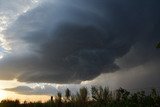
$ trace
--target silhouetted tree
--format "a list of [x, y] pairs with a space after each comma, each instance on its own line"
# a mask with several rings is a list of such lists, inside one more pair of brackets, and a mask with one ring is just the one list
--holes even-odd
[[93, 86], [92, 85], [91, 90], [93, 100], [100, 102], [102, 102], [103, 98], [103, 89], [100, 85], [99, 90], [97, 87]]
[[102, 104], [107, 104], [111, 101], [112, 97], [112, 95], [110, 91], [109, 92], [109, 88], [105, 87], [106, 88], [101, 87], [101, 86], [98, 88], [94, 86], [91, 87], [92, 98], [93, 100], [98, 102], [100, 106]]
[[69, 89], [67, 88], [65, 91], [65, 96], [67, 101], [69, 101], [71, 96], [71, 93]]
[[60, 92], [58, 92], [56, 97], [55, 102], [56, 103], [58, 107], [61, 107], [62, 101], [62, 93]]
[[[42, 101], [34, 102], [26, 102], [20, 103], [19, 100], [2, 100], [0, 104], [0, 107], [160, 107], [160, 97], [156, 89], [152, 89], [150, 93], [146, 94], [145, 95], [145, 91], [141, 91], [130, 94], [131, 93], [122, 88], [120, 88], [115, 91], [114, 90], [116, 97], [110, 90], [109, 92], [109, 88], [105, 87], [96, 87], [92, 86], [91, 90], [92, 96], [92, 101], [88, 96], [88, 91], [86, 87], [84, 87], [80, 88], [76, 95], [72, 95], [69, 93], [72, 93], [68, 90], [64, 91], [66, 92], [65, 96], [66, 98], [70, 98], [71, 99], [67, 102], [62, 101], [62, 95], [59, 91], [55, 97], [54, 101], [52, 101], [50, 100], [44, 103], [40, 102]], [[115, 98], [114, 100], [114, 96]]]
[[86, 87], [83, 87], [79, 89], [79, 92], [77, 92], [76, 97], [76, 102], [80, 105], [84, 107], [85, 107], [88, 100], [88, 91]]
[[88, 91], [86, 87], [82, 87], [81, 89], [80, 87], [79, 94], [80, 92], [80, 97], [83, 102], [86, 102], [88, 99]]
[[103, 100], [107, 103], [109, 103], [110, 102], [112, 98], [112, 94], [109, 89], [108, 87], [105, 87], [103, 91]]
[[118, 101], [127, 100], [130, 93], [131, 92], [129, 92], [126, 90], [120, 87], [120, 88], [116, 90], [116, 100]]
[[18, 100], [3, 100], [1, 101], [2, 107], [19, 107], [20, 105], [20, 101]]
[[156, 102], [159, 102], [159, 96], [157, 91], [155, 90], [157, 89], [152, 89], [150, 94], [150, 98], [151, 96], [153, 103], [152, 101], [152, 106], [154, 104], [156, 106], [159, 104]]

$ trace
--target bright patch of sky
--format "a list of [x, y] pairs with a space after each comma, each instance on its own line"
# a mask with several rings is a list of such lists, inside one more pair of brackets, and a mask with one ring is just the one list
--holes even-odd
[[[1, 59], [8, 53], [12, 51], [12, 47], [10, 43], [11, 41], [7, 38], [6, 37], [4, 33], [7, 29], [20, 15], [24, 14], [31, 9], [35, 8], [39, 3], [38, 0], [27, 0], [21, 1], [17, 0], [20, 2], [17, 4], [15, 4], [14, 1], [7, 1], [6, 3], [6, 0], [4, 0], [0, 1], [1, 3], [2, 1], [2, 6], [0, 5], [1, 6], [0, 9], [0, 59]], [[16, 6], [19, 5], [21, 6]], [[14, 11], [15, 10], [17, 11]]]

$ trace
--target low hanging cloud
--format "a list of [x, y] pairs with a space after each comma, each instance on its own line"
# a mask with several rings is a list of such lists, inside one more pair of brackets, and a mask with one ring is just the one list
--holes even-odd
[[30, 95], [56, 95], [57, 91], [58, 90], [54, 87], [50, 85], [46, 85], [42, 87], [38, 86], [35, 86], [37, 87], [32, 88], [28, 86], [20, 86], [13, 88], [7, 88], [3, 90], [19, 93], [17, 94]]
[[[155, 44], [160, 38], [160, 34], [159, 30], [160, 22], [159, 8], [158, 1], [152, 1], [148, 0], [144, 1], [132, 1], [122, 0], [121, 2], [118, 0], [104, 0], [100, 1], [96, 0], [88, 1], [84, 0], [78, 1], [79, 0], [59, 1], [52, 1], [46, 0], [34, 8], [19, 16], [15, 22], [7, 28], [7, 29], [4, 33], [7, 39], [11, 40], [12, 52], [7, 54], [4, 58], [0, 60], [0, 67], [1, 79], [11, 79], [16, 78], [20, 81], [27, 82], [44, 82], [67, 83], [79, 83], [86, 80], [91, 80], [103, 73], [108, 73], [116, 71], [120, 69], [129, 68], [146, 63], [144, 62], [159, 60], [160, 51], [155, 49]], [[131, 56], [127, 56], [127, 54], [133, 47], [135, 50]], [[131, 61], [125, 61], [131, 59]], [[146, 57], [143, 56], [145, 53]]]
[[51, 84], [53, 85], [49, 84], [41, 84], [39, 85], [34, 87], [26, 86], [28, 85], [24, 86], [25, 85], [15, 87], [13, 88], [7, 88], [3, 90], [8, 91], [14, 92], [18, 94], [29, 95], [50, 95], [48, 96], [55, 95], [53, 96], [57, 95], [57, 92], [61, 92], [64, 96], [65, 94], [65, 90], [68, 88], [71, 92], [72, 95], [76, 94], [79, 90], [79, 88], [83, 86], [87, 87], [89, 86], [82, 84], [84, 85], [72, 84], [59, 85]]

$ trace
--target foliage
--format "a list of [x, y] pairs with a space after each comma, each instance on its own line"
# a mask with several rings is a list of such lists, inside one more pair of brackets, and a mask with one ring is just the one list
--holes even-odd
[[0, 107], [160, 107], [160, 97], [156, 89], [151, 89], [150, 93], [147, 93], [144, 91], [143, 90], [138, 92], [132, 93], [134, 92], [130, 92], [122, 88], [120, 88], [114, 91], [110, 91], [108, 87], [104, 87], [104, 89], [102, 86], [98, 87], [92, 86], [91, 89], [91, 95], [89, 98], [89, 93], [86, 87], [84, 87], [80, 88], [76, 95], [71, 95], [71, 91], [68, 89], [66, 89], [64, 96], [63, 98], [61, 91], [60, 93], [59, 91], [55, 97], [55, 100], [50, 100], [44, 103], [40, 102], [42, 101], [36, 102], [28, 102], [26, 101], [22, 103], [21, 104], [19, 100], [2, 100], [0, 104]]
[[65, 91], [65, 93], [66, 101], [70, 101], [71, 93], [69, 89], [67, 88]]

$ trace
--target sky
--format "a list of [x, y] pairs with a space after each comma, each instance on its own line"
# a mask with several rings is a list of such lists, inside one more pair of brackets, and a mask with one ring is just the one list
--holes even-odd
[[43, 97], [47, 95], [55, 95], [58, 90], [63, 91], [67, 88], [71, 89], [74, 93], [79, 87], [84, 86], [89, 87], [92, 85], [98, 85], [107, 86], [113, 90], [120, 87], [123, 87], [130, 90], [145, 89], [154, 87], [160, 89], [160, 49], [156, 49], [156, 45], [160, 40], [160, 13], [159, 0], [147, 0], [143, 1], [135, 0], [74, 0], [22, 0], [0, 0], [0, 90], [0, 99], [9, 97], [8, 95], [14, 94], [23, 99], [25, 95], [34, 99], [36, 98], [32, 96], [39, 96]]

